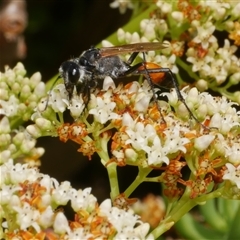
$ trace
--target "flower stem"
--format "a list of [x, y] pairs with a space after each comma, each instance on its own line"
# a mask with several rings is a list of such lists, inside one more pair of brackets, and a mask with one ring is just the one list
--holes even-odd
[[110, 194], [112, 201], [120, 194], [118, 181], [117, 172], [117, 164], [113, 162], [114, 163], [110, 163], [107, 167], [107, 170], [109, 178], [110, 186], [111, 191]]
[[139, 171], [137, 176], [130, 186], [126, 189], [124, 193], [126, 197], [129, 197], [132, 193], [141, 183], [145, 181], [146, 177], [152, 170], [153, 169], [147, 168], [139, 168]]

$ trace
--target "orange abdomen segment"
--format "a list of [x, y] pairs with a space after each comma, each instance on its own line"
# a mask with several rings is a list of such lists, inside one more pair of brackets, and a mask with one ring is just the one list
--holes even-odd
[[[140, 71], [143, 71], [145, 69], [149, 70], [153, 69], [157, 69], [156, 70], [156, 72], [153, 73], [149, 72], [149, 75], [153, 83], [158, 84], [162, 82], [165, 75], [165, 73], [163, 72], [161, 72], [161, 66], [158, 65], [154, 63], [148, 62], [144, 62], [146, 63], [142, 63], [146, 66], [141, 66], [137, 69]], [[158, 69], [160, 71], [158, 72], [157, 72]], [[145, 73], [144, 75], [146, 75]]]

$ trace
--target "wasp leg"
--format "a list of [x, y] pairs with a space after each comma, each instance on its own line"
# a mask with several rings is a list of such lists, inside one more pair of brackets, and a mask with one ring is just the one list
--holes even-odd
[[[191, 117], [199, 124], [205, 129], [209, 130], [209, 128], [199, 121], [194, 115], [186, 103], [185, 100], [182, 95], [179, 89], [177, 82], [174, 77], [173, 73], [172, 72], [169, 68], [158, 68], [154, 69], [147, 69], [148, 73], [158, 73], [162, 72], [170, 75], [171, 80], [174, 88], [175, 88], [176, 92], [177, 92], [178, 100], [182, 102], [188, 111]], [[140, 74], [145, 74], [145, 70], [138, 70], [137, 72]]]

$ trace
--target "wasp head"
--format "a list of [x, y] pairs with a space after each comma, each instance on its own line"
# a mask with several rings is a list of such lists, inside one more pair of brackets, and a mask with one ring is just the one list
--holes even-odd
[[65, 87], [68, 93], [70, 101], [71, 99], [73, 94], [74, 88], [74, 86], [76, 86], [80, 78], [80, 67], [78, 63], [73, 59], [73, 60], [66, 61], [62, 63], [59, 69], [59, 73], [62, 78], [63, 78]]

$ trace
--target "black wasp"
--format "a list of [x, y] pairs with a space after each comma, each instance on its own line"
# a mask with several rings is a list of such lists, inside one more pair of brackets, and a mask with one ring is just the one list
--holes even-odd
[[[193, 114], [187, 105], [180, 91], [172, 72], [169, 68], [163, 68], [156, 64], [143, 61], [135, 65], [131, 65], [139, 53], [142, 52], [144, 57], [145, 52], [167, 48], [161, 42], [154, 42], [152, 43], [142, 43], [128, 44], [120, 46], [97, 48], [92, 47], [81, 54], [80, 57], [71, 59], [62, 63], [59, 69], [60, 77], [64, 78], [64, 83], [70, 99], [71, 100], [75, 86], [76, 88], [77, 94], [81, 94], [85, 105], [89, 102], [91, 90], [97, 87], [99, 79], [104, 79], [107, 75], [114, 79], [115, 79], [129, 75], [137, 75], [142, 74], [146, 77], [153, 92], [154, 101], [157, 102], [156, 94], [154, 89], [154, 85], [160, 85], [167, 73], [170, 77], [171, 81], [168, 85], [175, 88], [179, 99], [184, 104], [192, 118], [194, 119], [203, 126]], [[118, 55], [128, 53], [132, 53], [127, 61], [123, 61]], [[164, 122], [165, 122], [159, 107], [158, 108]]]

